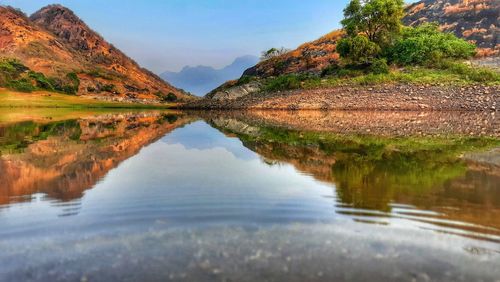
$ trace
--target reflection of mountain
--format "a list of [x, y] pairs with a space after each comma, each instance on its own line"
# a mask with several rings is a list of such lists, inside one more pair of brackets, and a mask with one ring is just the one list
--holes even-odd
[[[270, 163], [283, 162], [291, 164], [300, 171], [313, 176], [318, 180], [335, 184], [338, 202], [337, 207], [338, 213], [366, 219], [373, 216], [416, 216], [418, 221], [429, 222], [446, 227], [457, 227], [462, 230], [480, 231], [500, 235], [500, 231], [488, 230], [478, 226], [455, 226], [453, 221], [461, 221], [488, 227], [500, 228], [500, 166], [492, 165], [483, 165], [463, 160], [458, 157], [465, 151], [499, 145], [498, 139], [460, 137], [398, 138], [352, 135], [291, 130], [266, 124], [260, 119], [257, 123], [247, 119], [243, 121], [219, 116], [209, 119], [210, 123], [228, 134], [237, 135], [243, 142], [245, 146], [265, 158]], [[432, 212], [425, 215], [416, 212], [411, 206]]]
[[149, 113], [133, 114], [107, 115], [86, 119], [57, 122], [46, 124], [38, 124], [30, 122], [25, 122], [0, 128], [0, 150], [2, 154], [0, 158], [0, 204], [6, 204], [12, 201], [25, 201], [25, 197], [37, 193], [43, 193], [52, 198], [64, 201], [80, 198], [85, 190], [89, 189], [112, 169], [128, 158], [134, 155], [144, 146], [153, 142], [174, 129], [187, 123], [189, 119], [171, 114]]
[[167, 136], [162, 140], [168, 144], [181, 144], [188, 150], [194, 149], [203, 150], [215, 148], [223, 148], [232, 153], [237, 158], [246, 160], [255, 158], [254, 153], [248, 150], [241, 150], [241, 145], [238, 140], [228, 138], [222, 134], [215, 134], [207, 135], [206, 131], [209, 126], [202, 122], [198, 122], [191, 124], [189, 131], [177, 131]]
[[188, 66], [184, 67], [180, 72], [165, 72], [160, 75], [163, 79], [176, 86], [199, 96], [203, 96], [223, 83], [227, 81], [239, 78], [246, 69], [256, 64], [259, 59], [254, 56], [243, 56], [236, 59], [232, 64], [220, 69], [215, 69], [211, 67], [205, 66], [190, 67]]

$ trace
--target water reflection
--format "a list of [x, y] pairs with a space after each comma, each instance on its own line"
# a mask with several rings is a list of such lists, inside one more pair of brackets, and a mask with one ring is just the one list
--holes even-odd
[[[112, 281], [137, 280], [166, 281], [325, 281], [374, 280], [378, 281], [425, 280], [453, 281], [494, 280], [499, 277], [500, 247], [500, 167], [497, 161], [500, 142], [489, 116], [462, 115], [463, 120], [486, 119], [474, 138], [465, 133], [473, 128], [464, 121], [463, 131], [447, 126], [438, 134], [429, 116], [418, 117], [409, 130], [366, 123], [369, 128], [353, 126], [352, 116], [328, 113], [334, 124], [349, 125], [349, 130], [338, 130], [323, 119], [320, 125], [313, 123], [321, 113], [173, 113], [148, 112], [104, 115], [50, 123], [21, 122], [0, 126], [0, 264], [0, 281], [65, 281], [69, 280]], [[403, 127], [413, 113], [388, 117]], [[368, 115], [369, 121], [390, 113]]]
[[[189, 122], [189, 118], [183, 117], [170, 113], [151, 113], [117, 114], [103, 115], [77, 120], [70, 120], [46, 123], [24, 122], [4, 125], [0, 126], [0, 184], [0, 204], [18, 203], [32, 200], [31, 195], [41, 193], [50, 199], [66, 202], [81, 198], [85, 190], [90, 189], [111, 170], [130, 157], [138, 153], [141, 148], [155, 141], [172, 130]], [[69, 215], [74, 212], [64, 212]]]
[[[410, 219], [416, 222], [429, 223], [439, 227], [439, 231], [479, 237], [500, 242], [500, 194], [500, 163], [479, 162], [471, 158], [467, 159], [458, 157], [468, 151], [492, 148], [500, 144], [496, 137], [486, 137], [482, 138], [454, 135], [443, 137], [385, 137], [368, 135], [338, 134], [330, 132], [296, 130], [277, 126], [272, 123], [263, 123], [261, 119], [250, 118], [240, 119], [233, 117], [226, 118], [219, 116], [214, 118], [207, 118], [213, 126], [224, 131], [230, 136], [238, 136], [246, 147], [262, 156], [268, 164], [291, 163], [295, 168], [322, 181], [334, 184], [336, 195], [336, 213], [348, 215], [358, 222], [386, 224], [384, 218], [393, 217]], [[495, 236], [482, 236], [488, 233]]]

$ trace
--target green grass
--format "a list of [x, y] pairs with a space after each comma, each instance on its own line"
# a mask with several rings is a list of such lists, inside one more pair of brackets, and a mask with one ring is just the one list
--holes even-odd
[[150, 105], [102, 101], [78, 96], [49, 92], [43, 92], [23, 93], [0, 89], [0, 107], [9, 108], [15, 107], [34, 108], [60, 108], [83, 109], [97, 109], [101, 108], [106, 109], [161, 109], [170, 108], [176, 104], [160, 104]]
[[492, 86], [496, 86], [500, 85], [500, 72], [491, 69], [468, 66], [462, 63], [456, 63], [444, 62], [432, 68], [430, 67], [408, 67], [392, 70], [388, 73], [373, 74], [367, 71], [344, 69], [341, 68], [325, 71], [323, 77], [311, 75], [286, 75], [265, 79], [263, 90], [270, 92], [283, 90], [300, 89], [310, 89], [325, 88], [346, 85], [361, 86], [396, 83], [464, 86], [478, 84]]

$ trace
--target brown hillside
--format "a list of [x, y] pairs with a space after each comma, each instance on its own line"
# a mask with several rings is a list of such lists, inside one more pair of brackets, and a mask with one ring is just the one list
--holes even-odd
[[154, 74], [142, 68], [135, 62], [105, 40], [89, 27], [70, 10], [60, 5], [51, 5], [41, 9], [28, 18], [21, 12], [10, 7], [0, 7], [0, 57], [16, 58], [32, 70], [50, 76], [65, 78], [68, 73], [76, 72], [81, 83], [77, 93], [81, 95], [108, 96], [136, 101], [145, 100], [158, 100], [159, 93], [167, 94], [174, 93], [178, 98], [190, 100], [191, 96], [166, 83]]
[[451, 32], [458, 36], [473, 42], [478, 46], [480, 55], [496, 55], [500, 54], [500, 27], [498, 26], [500, 21], [500, 1], [495, 0], [424, 0], [411, 5], [407, 9], [407, 15], [403, 22], [409, 25], [416, 25], [427, 22], [438, 22], [443, 31]]
[[337, 30], [326, 35], [317, 40], [301, 45], [296, 49], [281, 56], [270, 59], [262, 62], [244, 72], [244, 75], [260, 76], [264, 77], [273, 76], [284, 74], [308, 72], [318, 72], [327, 66], [334, 63], [338, 60], [339, 56], [336, 50], [336, 43], [343, 35], [343, 31]]
[[[500, 33], [498, 25], [500, 21], [500, 0], [424, 0], [405, 7], [407, 15], [404, 19], [404, 23], [408, 25], [416, 25], [427, 22], [438, 22], [442, 30], [455, 33], [459, 37], [472, 41], [478, 46], [480, 56], [490, 56], [500, 54]], [[296, 49], [279, 57], [264, 61], [245, 71], [244, 75], [249, 75], [265, 77], [294, 73], [318, 73], [327, 66], [337, 61], [339, 56], [336, 52], [336, 43], [343, 35], [343, 31], [337, 30], [314, 41], [302, 45]]]

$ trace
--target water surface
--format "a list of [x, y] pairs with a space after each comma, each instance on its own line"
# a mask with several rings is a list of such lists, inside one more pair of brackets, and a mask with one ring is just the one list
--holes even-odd
[[[370, 135], [359, 125], [362, 134], [351, 129], [347, 132], [310, 125], [302, 114], [267, 113], [254, 116], [228, 114], [143, 112], [85, 116], [69, 120], [9, 122], [0, 126], [0, 281], [303, 281], [362, 280], [387, 281], [415, 280], [466, 281], [498, 281], [500, 274], [500, 169], [495, 159], [495, 148], [500, 145], [491, 116], [480, 117], [482, 126], [467, 126], [466, 117], [460, 128], [444, 127], [438, 132], [413, 125], [408, 129], [387, 130], [370, 122]], [[433, 119], [407, 113], [418, 125]], [[353, 119], [335, 116], [335, 124], [348, 124]], [[400, 135], [408, 130], [416, 135]], [[472, 136], [467, 131], [479, 128]]]

